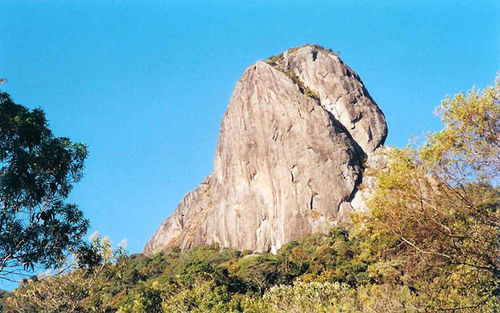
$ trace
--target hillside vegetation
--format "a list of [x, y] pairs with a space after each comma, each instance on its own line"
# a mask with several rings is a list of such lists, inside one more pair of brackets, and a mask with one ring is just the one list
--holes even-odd
[[173, 249], [148, 257], [141, 255], [126, 256], [122, 250], [112, 251], [106, 238], [94, 237], [87, 258], [93, 262], [78, 262], [87, 265], [73, 268], [61, 275], [31, 278], [4, 298], [4, 312], [314, 312], [500, 312], [500, 190], [498, 186], [500, 169], [500, 86], [498, 80], [495, 85], [482, 90], [474, 90], [445, 99], [438, 109], [444, 124], [443, 130], [429, 135], [420, 146], [393, 150], [387, 166], [378, 173], [377, 190], [368, 204], [369, 210], [351, 216], [352, 223], [338, 226], [326, 234], [318, 234], [285, 245], [275, 254], [258, 254], [251, 251], [235, 251], [215, 246], [200, 247], [185, 251]]

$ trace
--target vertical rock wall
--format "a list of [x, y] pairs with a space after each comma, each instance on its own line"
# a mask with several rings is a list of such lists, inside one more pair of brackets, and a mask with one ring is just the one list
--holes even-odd
[[144, 248], [144, 253], [151, 254], [173, 245], [186, 249], [197, 245], [217, 243], [225, 247], [275, 252], [282, 244], [315, 232], [326, 232], [341, 219], [345, 219], [361, 178], [363, 160], [384, 142], [387, 132], [384, 115], [371, 98], [358, 76], [333, 53], [316, 46], [306, 46], [299, 48], [293, 48], [264, 62], [259, 61], [247, 69], [237, 83], [227, 111], [223, 118], [214, 163], [214, 170], [201, 185], [186, 195], [172, 215], [165, 220]]

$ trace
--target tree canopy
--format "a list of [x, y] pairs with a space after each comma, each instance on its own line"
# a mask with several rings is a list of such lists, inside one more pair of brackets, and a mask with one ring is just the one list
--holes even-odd
[[400, 278], [427, 299], [427, 304], [436, 310], [480, 309], [498, 300], [500, 293], [500, 137], [500, 82], [497, 78], [495, 84], [482, 91], [475, 89], [446, 98], [438, 109], [444, 124], [444, 130], [430, 134], [425, 142], [417, 148], [410, 147], [394, 151], [388, 166], [378, 174], [377, 191], [369, 203], [369, 213], [364, 216], [367, 234], [376, 240], [373, 247], [380, 252], [386, 262], [399, 273]]
[[0, 279], [15, 279], [20, 270], [33, 270], [36, 265], [47, 267], [58, 265], [65, 257], [65, 252], [77, 248], [87, 230], [89, 223], [75, 204], [67, 203], [66, 200], [74, 184], [82, 178], [85, 158], [87, 157], [87, 148], [85, 144], [72, 142], [68, 137], [55, 137], [50, 129], [44, 112], [39, 109], [30, 110], [24, 106], [14, 103], [7, 93], [0, 92]]

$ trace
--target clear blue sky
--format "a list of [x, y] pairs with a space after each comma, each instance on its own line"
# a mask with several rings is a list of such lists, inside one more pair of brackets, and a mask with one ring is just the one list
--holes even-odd
[[388, 145], [406, 146], [409, 134], [421, 135], [426, 131], [439, 129], [440, 123], [432, 111], [445, 95], [469, 89], [475, 84], [481, 88], [492, 83], [500, 64], [500, 8], [497, 1], [300, 1], [128, 1], [124, 0], [50, 1], [0, 0], [0, 75], [9, 81], [1, 87], [11, 94], [15, 102], [31, 107], [43, 107], [56, 135], [87, 143], [90, 150], [83, 181], [73, 191], [72, 200], [78, 203], [92, 223], [92, 229], [110, 237], [115, 244], [126, 237], [130, 253], [138, 252], [164, 219], [173, 211], [183, 195], [200, 183], [211, 171], [220, 122], [236, 82], [246, 67], [258, 60], [305, 43], [318, 43], [334, 50], [359, 74], [373, 97], [385, 113], [389, 128]]

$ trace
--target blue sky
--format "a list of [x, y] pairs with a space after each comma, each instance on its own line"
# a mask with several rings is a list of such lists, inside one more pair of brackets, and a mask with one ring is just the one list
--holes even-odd
[[500, 7], [497, 1], [243, 1], [130, 1], [124, 0], [50, 1], [0, 0], [0, 75], [9, 81], [1, 87], [19, 104], [44, 108], [56, 136], [66, 136], [89, 145], [90, 155], [86, 163], [85, 178], [75, 188], [71, 198], [78, 203], [92, 223], [92, 229], [109, 236], [116, 243], [126, 237], [130, 253], [138, 252], [164, 219], [173, 211], [183, 195], [200, 183], [211, 171], [220, 122], [236, 82], [246, 67], [258, 60], [305, 43], [317, 43], [340, 52], [340, 57], [360, 75], [369, 91], [386, 115], [389, 128], [388, 145], [406, 146], [410, 133], [417, 136], [440, 128], [439, 119], [433, 115], [433, 110], [445, 95], [469, 89], [474, 85], [482, 88], [492, 83], [500, 64]]

